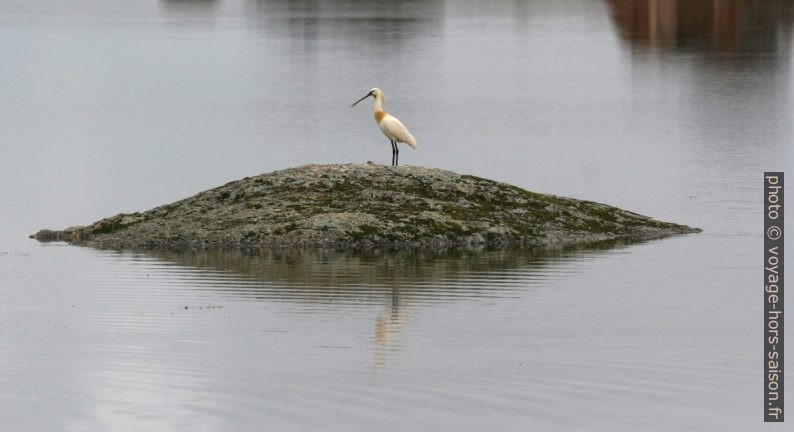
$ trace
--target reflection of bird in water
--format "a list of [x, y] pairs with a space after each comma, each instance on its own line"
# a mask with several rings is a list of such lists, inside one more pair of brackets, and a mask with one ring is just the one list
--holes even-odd
[[399, 294], [399, 290], [396, 286], [392, 288], [391, 305], [385, 308], [378, 316], [375, 323], [375, 340], [376, 344], [374, 352], [373, 367], [379, 370], [389, 364], [394, 354], [398, 352], [402, 349], [402, 342], [400, 336], [404, 328], [404, 324], [413, 314], [413, 308], [400, 304]]
[[383, 134], [387, 136], [392, 146], [392, 166], [398, 166], [399, 150], [396, 143], [406, 143], [415, 149], [417, 146], [416, 140], [402, 123], [396, 118], [387, 113], [382, 110], [382, 104], [386, 98], [384, 94], [379, 88], [373, 88], [369, 93], [350, 106], [354, 106], [371, 95], [374, 99], [374, 113], [376, 122]]

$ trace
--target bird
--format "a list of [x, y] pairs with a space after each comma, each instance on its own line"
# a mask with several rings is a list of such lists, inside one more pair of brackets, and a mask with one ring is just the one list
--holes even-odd
[[397, 143], [406, 143], [414, 149], [418, 147], [415, 139], [403, 124], [395, 117], [383, 111], [382, 106], [385, 99], [385, 95], [383, 91], [378, 88], [373, 88], [363, 97], [351, 105], [352, 108], [357, 104], [370, 96], [374, 98], [374, 115], [376, 123], [382, 132], [390, 141], [392, 148], [392, 166], [398, 166], [399, 151]]

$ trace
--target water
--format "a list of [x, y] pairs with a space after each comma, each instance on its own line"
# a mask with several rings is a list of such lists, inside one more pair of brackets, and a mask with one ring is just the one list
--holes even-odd
[[[57, 2], [5, 0], [0, 7], [0, 170], [0, 423], [10, 430], [606, 430], [758, 429], [761, 421], [761, 172], [791, 169], [794, 109], [792, 78], [792, 6], [786, 1], [584, 1], [476, 2], [159, 1], [81, 0]], [[83, 224], [120, 212], [147, 209], [244, 176], [311, 162], [389, 162], [390, 147], [372, 122], [369, 105], [348, 106], [375, 85], [386, 91], [386, 109], [401, 119], [419, 140], [419, 150], [401, 152], [402, 163], [440, 167], [505, 181], [537, 191], [605, 202], [662, 219], [702, 227], [702, 234], [593, 250], [435, 254], [282, 254], [254, 257], [231, 254], [166, 255], [107, 252], [55, 244], [42, 245], [25, 237], [40, 228]]]

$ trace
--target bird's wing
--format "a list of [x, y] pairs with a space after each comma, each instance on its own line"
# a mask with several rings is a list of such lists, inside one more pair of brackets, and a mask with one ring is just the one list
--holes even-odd
[[395, 137], [396, 141], [405, 143], [414, 148], [418, 147], [415, 139], [401, 122], [396, 118], [388, 114], [383, 120], [382, 125], [384, 131], [389, 136]]

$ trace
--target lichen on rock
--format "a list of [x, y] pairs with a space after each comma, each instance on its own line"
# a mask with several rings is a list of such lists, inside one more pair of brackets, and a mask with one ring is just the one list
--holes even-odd
[[112, 216], [87, 226], [68, 228], [60, 231], [42, 230], [32, 236], [43, 241], [62, 241], [104, 248], [125, 249], [189, 250], [331, 249], [342, 250], [470, 247], [535, 247], [558, 246], [625, 238], [645, 239], [701, 231], [687, 226], [664, 222], [604, 204], [530, 192], [515, 186], [444, 170], [409, 166], [393, 167], [369, 164], [308, 165], [245, 178], [145, 212]]

